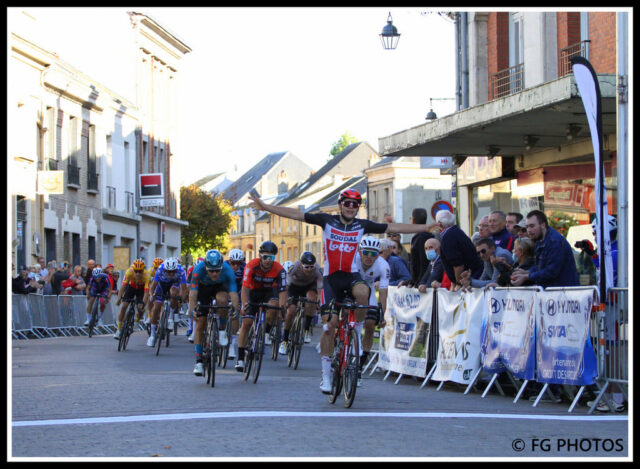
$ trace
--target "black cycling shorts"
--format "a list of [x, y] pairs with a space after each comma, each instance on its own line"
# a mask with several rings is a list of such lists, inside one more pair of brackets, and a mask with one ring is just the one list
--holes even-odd
[[142, 303], [144, 296], [144, 289], [136, 289], [127, 284], [124, 292], [122, 300], [126, 302], [131, 302], [135, 299], [137, 303]]
[[[255, 289], [249, 290], [249, 303], [267, 303], [272, 299], [279, 300], [278, 288], [269, 288], [267, 289]], [[256, 307], [250, 306], [248, 315], [254, 316], [258, 313], [259, 309]]]
[[296, 285], [292, 284], [288, 285], [288, 296], [291, 298], [306, 298], [307, 292], [312, 291], [317, 293], [317, 285], [315, 281], [308, 285]]
[[[197, 301], [202, 305], [210, 305], [212, 301], [216, 297], [217, 293], [222, 292], [228, 293], [228, 289], [224, 283], [216, 284], [204, 284], [200, 283], [198, 286], [197, 295]], [[196, 316], [199, 317], [208, 315], [209, 309], [207, 308], [202, 308], [202, 312], [198, 307], [196, 310]]]
[[329, 303], [334, 299], [338, 302], [342, 302], [346, 298], [353, 299], [352, 294], [353, 286], [359, 283], [366, 283], [358, 272], [354, 272], [350, 273], [341, 271], [338, 271], [324, 277], [323, 293], [321, 299], [322, 307], [321, 305], [323, 315], [328, 314]]

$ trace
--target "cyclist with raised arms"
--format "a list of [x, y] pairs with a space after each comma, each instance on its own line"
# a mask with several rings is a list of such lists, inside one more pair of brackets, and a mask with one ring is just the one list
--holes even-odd
[[[288, 299], [289, 303], [284, 324], [284, 334], [283, 341], [280, 346], [279, 353], [285, 355], [287, 354], [287, 345], [289, 334], [296, 312], [296, 298], [305, 298], [311, 301], [317, 301], [318, 293], [323, 287], [323, 277], [320, 268], [316, 263], [316, 257], [310, 252], [307, 251], [302, 253], [300, 259], [293, 264], [287, 274]], [[315, 304], [305, 304], [305, 321], [304, 325], [305, 335], [305, 343], [310, 342], [309, 329], [317, 308]]]
[[[147, 343], [148, 347], [153, 347], [157, 325], [159, 319], [164, 297], [168, 295], [174, 297], [181, 295], [183, 303], [187, 301], [187, 296], [188, 292], [186, 282], [186, 276], [182, 267], [175, 258], [167, 258], [160, 266], [157, 270], [150, 286], [149, 291], [153, 292], [154, 302], [151, 321], [151, 334]], [[168, 324], [168, 330], [173, 330], [173, 323], [172, 316], [177, 312], [178, 306], [178, 301], [171, 297], [170, 304], [172, 313], [169, 317]]]
[[[246, 265], [245, 260], [245, 255], [241, 249], [234, 248], [229, 251], [228, 259], [223, 262], [231, 267], [235, 275], [237, 290], [239, 292], [241, 291], [244, 272], [244, 269]], [[237, 316], [232, 322], [232, 332], [231, 345], [229, 348], [229, 353], [228, 358], [231, 358], [235, 359], [237, 355], [238, 340], [239, 320]]]
[[111, 283], [110, 283], [108, 275], [102, 271], [101, 267], [95, 267], [92, 271], [92, 276], [87, 289], [89, 298], [87, 310], [87, 318], [84, 325], [88, 327], [91, 317], [91, 313], [95, 301], [98, 294], [106, 296], [100, 298], [100, 309], [98, 321], [97, 325], [102, 325], [102, 317], [105, 307], [109, 300], [109, 295]]
[[[359, 274], [355, 256], [360, 240], [365, 233], [417, 233], [430, 230], [437, 225], [389, 223], [376, 223], [369, 220], [355, 218], [362, 201], [361, 195], [353, 189], [346, 189], [339, 194], [338, 201], [340, 213], [336, 215], [321, 213], [307, 213], [295, 208], [267, 204], [256, 195], [249, 195], [257, 209], [269, 212], [279, 216], [317, 225], [323, 229], [323, 250], [325, 258], [323, 286], [323, 294], [321, 295], [323, 327], [324, 331], [321, 337], [321, 358], [323, 378], [320, 391], [327, 394], [331, 392], [331, 364], [333, 352], [335, 331], [338, 324], [337, 315], [329, 315], [328, 306], [332, 300], [342, 301], [347, 296], [353, 297], [356, 303], [361, 305], [368, 304], [369, 288]], [[359, 307], [356, 311], [356, 320], [363, 321], [367, 309]]]
[[[387, 296], [390, 277], [390, 267], [387, 261], [379, 254], [382, 247], [380, 240], [372, 236], [364, 236], [360, 243], [356, 261], [361, 276], [367, 283], [370, 289], [369, 304], [370, 308], [367, 312], [364, 321], [356, 324], [357, 337], [361, 337], [361, 331], [364, 325], [364, 335], [360, 349], [362, 353], [360, 360], [360, 370], [365, 364], [372, 346], [375, 327], [379, 323], [381, 328], [385, 326], [384, 315], [386, 308]], [[358, 370], [357, 387], [362, 385], [361, 371]], [[378, 311], [377, 307], [378, 301], [382, 304], [382, 312]], [[376, 282], [380, 298], [376, 299]]]
[[[274, 306], [279, 306], [282, 310], [287, 300], [286, 273], [281, 264], [275, 261], [278, 248], [272, 241], [264, 241], [259, 249], [259, 257], [250, 261], [245, 267], [241, 292], [241, 300], [243, 307], [241, 312], [242, 321], [238, 336], [238, 359], [234, 368], [241, 373], [244, 369], [244, 358], [248, 343], [248, 334], [254, 319], [257, 317], [258, 309], [254, 307], [250, 307], [248, 303], [268, 303]], [[265, 344], [270, 344], [269, 333], [277, 318], [277, 314], [282, 314], [276, 309], [268, 309], [265, 313], [266, 327]]]
[[125, 316], [126, 310], [130, 302], [137, 300], [137, 313], [135, 321], [135, 326], [137, 326], [144, 312], [144, 306], [148, 300], [149, 275], [145, 268], [145, 262], [141, 259], [136, 259], [125, 273], [121, 288], [120, 288], [116, 302], [118, 306], [123, 302], [117, 321], [117, 331], [114, 335], [114, 339], [119, 340], [122, 332], [122, 326]]
[[[215, 298], [216, 304], [220, 306], [228, 305], [230, 297], [233, 308], [240, 309], [234, 272], [228, 264], [224, 264], [222, 254], [214, 248], [206, 252], [205, 259], [194, 267], [192, 274], [189, 296], [189, 312], [195, 312], [196, 320], [194, 341], [196, 363], [193, 371], [196, 376], [202, 376], [204, 372], [204, 366], [202, 362], [203, 336], [207, 326], [207, 316], [209, 312], [209, 308], [197, 308], [198, 303], [203, 306], [210, 305], [212, 298]], [[229, 310], [217, 310], [220, 320], [218, 325], [219, 329], [219, 344], [223, 347], [229, 344], [225, 329]]]

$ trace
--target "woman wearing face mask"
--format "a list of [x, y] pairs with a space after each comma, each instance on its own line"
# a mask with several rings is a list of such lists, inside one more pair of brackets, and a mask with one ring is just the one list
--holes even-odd
[[427, 288], [435, 288], [442, 287], [446, 288], [445, 281], [446, 276], [440, 256], [440, 241], [435, 238], [430, 238], [425, 243], [425, 254], [430, 263], [424, 275], [418, 284], [418, 289], [421, 293], [425, 293]]
[[[492, 283], [486, 286], [488, 287], [502, 287], [511, 286], [510, 278], [510, 274], [513, 269], [518, 268], [525, 270], [529, 270], [534, 264], [534, 254], [535, 246], [532, 240], [528, 238], [519, 238], [515, 240], [512, 256], [515, 263], [509, 267], [505, 262], [504, 264], [507, 268], [498, 278], [498, 283]], [[522, 286], [533, 285], [531, 282], [525, 282]]]

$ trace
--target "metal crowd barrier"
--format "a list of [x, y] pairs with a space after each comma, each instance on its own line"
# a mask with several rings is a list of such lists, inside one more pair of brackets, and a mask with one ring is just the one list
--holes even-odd
[[[27, 295], [19, 294], [12, 294], [12, 336], [17, 339], [43, 338], [50, 337], [88, 335], [84, 325], [88, 303], [86, 295], [44, 295], [32, 293]], [[96, 327], [96, 333], [101, 334], [114, 333], [117, 328], [115, 322], [118, 308], [114, 304], [113, 297], [107, 305], [103, 313], [102, 319], [103, 325]]]

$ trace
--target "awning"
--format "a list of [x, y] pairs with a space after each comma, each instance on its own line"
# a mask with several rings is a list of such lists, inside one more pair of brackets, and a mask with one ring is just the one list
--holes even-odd
[[[379, 148], [381, 156], [519, 156], [567, 145], [574, 142], [591, 138], [584, 109], [573, 75], [563, 77], [499, 99], [493, 100], [379, 139]], [[616, 134], [616, 76], [612, 74], [598, 75], [602, 100], [603, 134]], [[530, 149], [526, 148], [525, 137], [529, 139]]]

